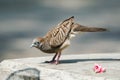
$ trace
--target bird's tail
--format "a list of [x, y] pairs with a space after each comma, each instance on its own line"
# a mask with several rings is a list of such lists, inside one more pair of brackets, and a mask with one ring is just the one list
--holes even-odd
[[74, 27], [73, 31], [78, 32], [100, 32], [107, 31], [107, 29], [103, 28], [91, 27], [84, 26], [76, 23], [77, 24], [73, 24], [73, 29]]

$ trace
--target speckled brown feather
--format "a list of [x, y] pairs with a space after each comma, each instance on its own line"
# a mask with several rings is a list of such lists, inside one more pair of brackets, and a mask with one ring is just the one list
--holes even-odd
[[71, 18], [64, 20], [62, 23], [58, 24], [58, 26], [54, 28], [46, 34], [45, 38], [47, 39], [48, 37], [50, 44], [50, 46], [53, 47], [58, 47], [62, 45], [68, 36], [72, 27], [74, 17], [71, 17]]

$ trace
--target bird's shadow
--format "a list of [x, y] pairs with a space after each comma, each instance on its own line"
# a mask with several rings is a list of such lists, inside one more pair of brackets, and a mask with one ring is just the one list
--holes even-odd
[[104, 62], [109, 61], [120, 61], [120, 59], [116, 59], [108, 58], [99, 58], [97, 59], [72, 59], [64, 60], [60, 60], [60, 63], [72, 63], [83, 62], [96, 61], [94, 62], [99, 61], [106, 61]]

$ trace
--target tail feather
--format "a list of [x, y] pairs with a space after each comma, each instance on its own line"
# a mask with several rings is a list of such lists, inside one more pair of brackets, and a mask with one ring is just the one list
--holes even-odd
[[81, 31], [82, 32], [100, 32], [107, 31], [107, 29], [103, 28], [92, 27], [88, 27], [78, 24], [74, 24], [74, 31], [77, 32]]

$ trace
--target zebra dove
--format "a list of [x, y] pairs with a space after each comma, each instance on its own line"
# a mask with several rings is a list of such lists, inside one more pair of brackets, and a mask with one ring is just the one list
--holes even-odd
[[47, 61], [45, 62], [50, 63], [59, 64], [59, 59], [61, 55], [61, 51], [62, 51], [70, 45], [70, 39], [76, 35], [77, 34], [81, 32], [102, 32], [107, 30], [104, 28], [90, 27], [84, 26], [74, 22], [74, 16], [73, 16], [69, 18], [60, 23], [54, 28], [47, 33], [44, 37], [39, 37], [34, 39], [32, 43], [31, 47], [33, 47], [37, 48], [46, 53], [55, 53], [55, 54], [51, 61]]

